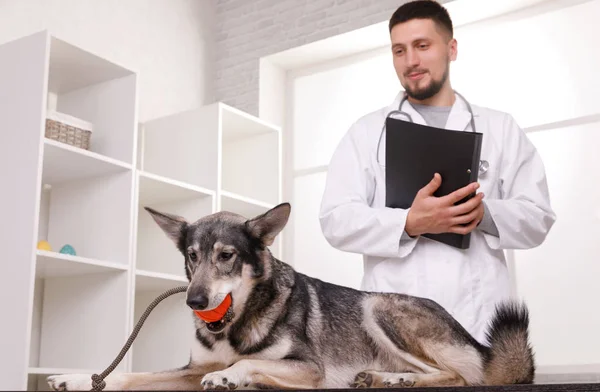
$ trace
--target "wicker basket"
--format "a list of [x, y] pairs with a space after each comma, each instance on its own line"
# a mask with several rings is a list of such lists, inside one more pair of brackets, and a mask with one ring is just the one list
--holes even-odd
[[50, 139], [54, 140], [73, 146], [87, 150], [89, 150], [91, 137], [93, 129], [92, 124], [72, 116], [49, 110], [46, 119], [45, 136]]

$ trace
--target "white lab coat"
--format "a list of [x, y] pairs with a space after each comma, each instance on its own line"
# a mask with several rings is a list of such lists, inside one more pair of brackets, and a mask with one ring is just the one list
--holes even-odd
[[[479, 178], [479, 192], [484, 192], [484, 201], [498, 229], [499, 238], [477, 229], [472, 232], [471, 245], [469, 250], [456, 249], [422, 237], [401, 241], [408, 210], [385, 208], [385, 132], [382, 138], [379, 153], [379, 164], [376, 159], [377, 144], [387, 113], [398, 108], [402, 91], [391, 105], [366, 115], [353, 124], [337, 146], [330, 162], [319, 218], [324, 236], [333, 247], [343, 251], [363, 254], [364, 274], [361, 288], [368, 291], [405, 293], [435, 300], [448, 310], [478, 341], [485, 343], [485, 335], [495, 302], [509, 297], [511, 293], [508, 270], [503, 249], [525, 249], [538, 246], [543, 242], [556, 218], [550, 203], [544, 165], [534, 146], [519, 127], [511, 115], [472, 104], [477, 131], [484, 134], [481, 159], [489, 161], [489, 170]], [[471, 117], [463, 100], [457, 95], [445, 129], [470, 130]], [[412, 116], [413, 121], [424, 124], [424, 119], [406, 100], [402, 109]]]

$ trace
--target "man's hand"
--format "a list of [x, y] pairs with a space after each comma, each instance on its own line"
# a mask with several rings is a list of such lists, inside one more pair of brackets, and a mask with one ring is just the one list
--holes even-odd
[[435, 234], [447, 232], [451, 233], [466, 234], [472, 231], [480, 222], [483, 217], [484, 209], [482, 201], [484, 195], [480, 192], [467, 201], [459, 205], [453, 205], [479, 189], [479, 183], [473, 183], [442, 197], [432, 196], [441, 184], [441, 177], [437, 172], [433, 179], [417, 193], [409, 211], [405, 227], [405, 231], [412, 237], [427, 233]]

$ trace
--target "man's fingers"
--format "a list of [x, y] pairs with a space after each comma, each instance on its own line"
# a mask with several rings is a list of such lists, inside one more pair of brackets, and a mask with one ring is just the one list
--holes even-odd
[[463, 199], [469, 195], [475, 192], [479, 187], [479, 183], [472, 183], [443, 197], [445, 204], [452, 205]]
[[479, 222], [477, 220], [473, 220], [472, 222], [465, 226], [458, 225], [454, 226], [452, 226], [449, 230], [450, 233], [454, 233], [458, 234], [465, 235], [473, 231]]
[[451, 226], [462, 225], [468, 224], [477, 218], [479, 212], [477, 208], [476, 208], [469, 212], [469, 213], [457, 216], [451, 218]]
[[419, 191], [420, 194], [424, 196], [431, 196], [438, 189], [441, 184], [441, 177], [439, 173], [435, 173], [433, 179]]
[[450, 216], [458, 216], [466, 214], [474, 210], [479, 206], [482, 201], [484, 197], [484, 193], [477, 193], [474, 197], [463, 203], [455, 206], [451, 206], [449, 210]]

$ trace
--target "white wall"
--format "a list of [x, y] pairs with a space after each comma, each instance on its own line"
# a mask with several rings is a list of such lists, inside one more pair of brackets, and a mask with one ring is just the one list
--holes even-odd
[[141, 122], [179, 111], [193, 108], [214, 101], [214, 34], [215, 12], [213, 2], [209, 0], [65, 0], [0, 0], [0, 42], [5, 42], [47, 28], [66, 41], [140, 72], [139, 86], [139, 121]]
[[[600, 32], [594, 16], [600, 14], [600, 0], [592, 0], [578, 5], [573, 2], [549, 2], [562, 8], [544, 12], [542, 6], [513, 16], [457, 28], [458, 61], [452, 64], [452, 79], [454, 87], [474, 103], [510, 112], [526, 130], [545, 161], [553, 205], [559, 217], [546, 242], [537, 249], [508, 253], [514, 258], [517, 294], [527, 300], [532, 314], [532, 340], [542, 372], [561, 371], [572, 365], [577, 372], [590, 363], [595, 371], [600, 371], [600, 313], [596, 311], [600, 288], [595, 282], [600, 274], [600, 186], [597, 182], [600, 159], [595, 149], [600, 145], [600, 106], [596, 98], [600, 83], [596, 75], [600, 65], [600, 51], [594, 43]], [[291, 230], [293, 248], [289, 257], [296, 269], [326, 280], [357, 287], [362, 273], [361, 257], [332, 249], [323, 239], [318, 224], [318, 210], [323, 189], [327, 162], [337, 143], [352, 121], [373, 109], [390, 103], [400, 86], [393, 71], [390, 54], [383, 50], [290, 73], [288, 98], [291, 109], [288, 124], [293, 131], [293, 142], [289, 145], [294, 177], [292, 202], [295, 207]], [[324, 142], [321, 148], [315, 148], [318, 141]]]
[[341, 285], [359, 288], [363, 270], [361, 255], [337, 251], [328, 245], [322, 234], [318, 219], [318, 213], [325, 184], [327, 164], [340, 139], [354, 121], [363, 114], [388, 104], [393, 100], [400, 86], [395, 76], [389, 55], [376, 50], [375, 54], [369, 53], [290, 73], [290, 79], [288, 100], [294, 109], [288, 123], [293, 132], [286, 160], [292, 166], [293, 180], [292, 184], [294, 213], [291, 219], [290, 241], [286, 244], [288, 257], [298, 271]]

